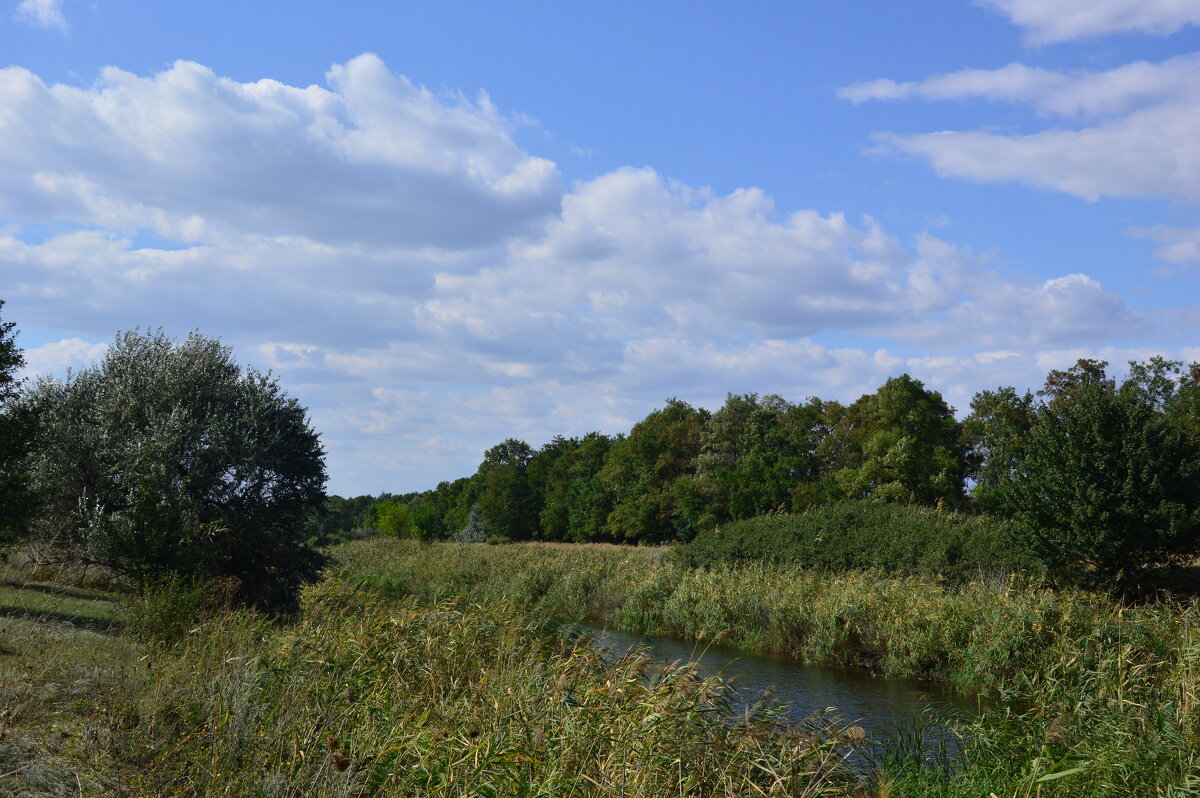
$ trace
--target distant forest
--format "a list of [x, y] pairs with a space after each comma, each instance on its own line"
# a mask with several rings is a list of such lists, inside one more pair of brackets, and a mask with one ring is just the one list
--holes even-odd
[[313, 539], [322, 543], [379, 533], [422, 540], [611, 542], [649, 544], [692, 540], [697, 534], [735, 521], [849, 500], [873, 500], [1018, 519], [1058, 537], [1091, 536], [1090, 545], [1153, 548], [1159, 555], [1195, 547], [1200, 517], [1200, 366], [1158, 359], [1132, 364], [1120, 383], [1107, 374], [1107, 362], [1082, 359], [1066, 371], [1052, 370], [1037, 395], [1007, 387], [978, 392], [962, 422], [939, 394], [908, 375], [897, 376], [849, 405], [813, 398], [795, 404], [777, 395], [731, 394], [715, 413], [672, 398], [621, 435], [557, 436], [539, 449], [511, 438], [487, 450], [475, 473], [422, 492], [328, 499], [324, 513], [310, 521]]

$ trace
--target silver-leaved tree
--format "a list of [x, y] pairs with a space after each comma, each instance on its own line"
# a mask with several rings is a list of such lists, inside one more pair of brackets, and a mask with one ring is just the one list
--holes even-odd
[[172, 575], [206, 578], [235, 577], [241, 599], [263, 606], [285, 609], [294, 603], [300, 586], [316, 577], [323, 557], [303, 542], [304, 516], [323, 502], [326, 477], [323, 449], [303, 407], [285, 395], [272, 375], [238, 367], [229, 348], [196, 332], [180, 343], [159, 332], [121, 332], [100, 363], [59, 380], [44, 378], [34, 383], [19, 402], [32, 430], [26, 472], [39, 510], [29, 525], [29, 534], [63, 558], [106, 566], [140, 583]]

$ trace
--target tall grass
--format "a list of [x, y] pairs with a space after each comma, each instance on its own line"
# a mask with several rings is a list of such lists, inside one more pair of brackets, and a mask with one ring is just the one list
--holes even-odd
[[706, 569], [682, 569], [665, 550], [534, 546], [421, 546], [369, 541], [337, 551], [341, 578], [385, 595], [433, 600], [453, 594], [478, 602], [509, 601], [537, 615], [591, 619], [629, 630], [705, 639], [724, 632], [735, 646], [790, 654], [809, 661], [869, 667], [885, 675], [939, 677], [957, 689], [1003, 699], [1009, 706], [986, 714], [969, 730], [966, 759], [953, 774], [893, 761], [887, 783], [910, 794], [985, 795], [1200, 795], [1200, 631], [1200, 607], [1193, 601], [1126, 606], [1106, 596], [1073, 590], [1053, 591], [1008, 579], [951, 584], [923, 577], [890, 578], [878, 572], [825, 573], [762, 563]]
[[698, 678], [692, 668], [656, 664], [637, 652], [614, 662], [512, 607], [447, 600], [434, 605], [379, 600], [331, 582], [307, 593], [301, 621], [283, 629], [241, 613], [212, 619], [152, 663], [150, 684], [133, 696], [116, 745], [137, 775], [132, 786], [146, 794], [202, 796], [486, 796], [845, 795], [850, 778], [840, 765], [850, 745], [837, 728], [790, 729], [769, 709], [730, 723], [725, 689], [714, 680]]

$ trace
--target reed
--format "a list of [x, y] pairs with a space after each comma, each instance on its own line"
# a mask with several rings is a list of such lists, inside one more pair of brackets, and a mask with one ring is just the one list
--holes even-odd
[[690, 666], [655, 664], [638, 651], [611, 662], [585, 644], [507, 605], [448, 600], [435, 604], [381, 601], [334, 582], [307, 592], [302, 619], [285, 629], [237, 612], [214, 618], [152, 662], [150, 685], [135, 696], [118, 748], [127, 752], [135, 789], [158, 795], [358, 796], [578, 796], [846, 795], [852, 779], [841, 765], [850, 745], [835, 724], [811, 729], [789, 729], [770, 707], [731, 723], [724, 686], [715, 680], [699, 678]]
[[885, 675], [938, 678], [958, 690], [1001, 700], [1004, 704], [961, 730], [969, 741], [963, 761], [951, 772], [892, 759], [886, 783], [903, 795], [1200, 795], [1200, 714], [1197, 691], [1200, 654], [1197, 631], [1200, 607], [1195, 601], [1158, 601], [1129, 606], [1105, 595], [1076, 590], [1051, 590], [1013, 578], [949, 584], [929, 577], [890, 577], [878, 572], [821, 573], [790, 566], [755, 563], [733, 567], [688, 569], [678, 566], [667, 550], [510, 546], [423, 546], [370, 540], [336, 551], [342, 580], [388, 596], [411, 596], [426, 601], [453, 593], [477, 602], [509, 601], [538, 616], [589, 619], [626, 630], [706, 639], [722, 633], [728, 642], [743, 648], [786, 653], [808, 661], [866, 667]]

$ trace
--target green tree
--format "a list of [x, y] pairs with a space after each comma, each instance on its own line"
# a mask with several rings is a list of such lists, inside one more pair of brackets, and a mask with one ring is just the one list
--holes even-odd
[[564, 540], [568, 538], [570, 528], [568, 499], [571, 479], [570, 470], [574, 453], [580, 444], [579, 439], [556, 436], [534, 455], [528, 466], [528, 476], [533, 505], [538, 515], [538, 525], [537, 536], [547, 540]]
[[106, 566], [141, 581], [164, 574], [237, 577], [243, 599], [274, 607], [291, 607], [302, 583], [315, 579], [324, 558], [304, 543], [306, 517], [323, 503], [326, 476], [323, 450], [302, 406], [286, 396], [272, 376], [239, 368], [227, 346], [194, 332], [182, 343], [158, 333], [120, 333], [100, 364], [61, 380], [41, 379], [20, 400], [33, 422], [33, 445], [25, 462], [40, 506], [32, 533], [66, 558]]
[[[27, 445], [28, 426], [14, 406], [14, 401], [19, 394], [20, 383], [15, 374], [25, 365], [23, 354], [16, 344], [15, 322], [0, 322], [0, 542], [13, 539], [17, 536], [28, 515], [30, 502], [22, 467], [22, 458]], [[5, 303], [0, 299], [0, 311]]]
[[1019, 473], [1025, 457], [1031, 431], [1036, 421], [1036, 409], [1033, 395], [1029, 391], [1019, 395], [1013, 387], [1001, 387], [993, 391], [985, 390], [977, 393], [971, 402], [971, 414], [963, 421], [963, 439], [968, 469], [967, 477], [975, 484], [970, 497], [983, 509], [1007, 515], [1011, 513], [1007, 491], [1015, 475]]
[[537, 511], [526, 471], [534, 452], [526, 442], [515, 439], [508, 439], [486, 451], [476, 476], [480, 484], [479, 507], [480, 518], [489, 536], [514, 540], [527, 540], [533, 538], [537, 522]]
[[701, 431], [708, 416], [707, 411], [696, 409], [677, 399], [669, 399], [664, 408], [654, 411], [633, 427], [628, 437], [616, 441], [609, 451], [599, 478], [613, 494], [615, 501], [606, 526], [607, 533], [616, 540], [632, 542], [661, 542], [690, 539], [695, 533], [695, 527], [685, 512], [684, 487], [679, 481], [694, 472], [696, 457], [699, 453]]
[[775, 394], [760, 398], [755, 394], [737, 395], [729, 394], [723, 407], [710, 417], [701, 432], [701, 450], [696, 460], [696, 473], [681, 480], [689, 515], [699, 529], [709, 529], [730, 521], [753, 517], [778, 509], [790, 509], [794, 496], [802, 495], [801, 485], [814, 485], [819, 475], [815, 451], [820, 437], [821, 401], [813, 399], [803, 405], [793, 405]]
[[386, 500], [376, 504], [373, 509], [374, 525], [383, 535], [394, 538], [418, 538], [418, 529], [415, 523], [409, 505], [395, 500]]
[[567, 539], [577, 542], [588, 542], [610, 540], [606, 530], [606, 525], [615, 501], [614, 492], [599, 478], [608, 454], [615, 440], [599, 432], [588, 432], [580, 441], [578, 446], [568, 458], [568, 483], [566, 501], [568, 531]]
[[[1102, 583], [1151, 565], [1194, 553], [1200, 540], [1200, 443], [1192, 415], [1197, 388], [1182, 374], [1182, 364], [1157, 358], [1146, 364], [1132, 363], [1129, 377], [1119, 386], [1086, 360], [1067, 372], [1052, 372], [1042, 395], [1049, 398], [1037, 408], [1037, 419], [1030, 434], [1026, 455], [1009, 491], [1016, 516], [1026, 523], [1030, 539], [1049, 566], [1063, 575]], [[1086, 375], [1063, 388], [1061, 375], [1074, 373]]]
[[869, 498], [929, 505], [944, 503], [954, 506], [962, 501], [967, 467], [962, 444], [960, 426], [939, 393], [926, 389], [921, 382], [906, 374], [889, 380], [874, 393], [863, 396], [847, 409], [833, 434], [837, 453], [833, 476], [841, 492], [848, 498]]

